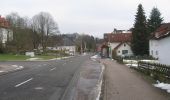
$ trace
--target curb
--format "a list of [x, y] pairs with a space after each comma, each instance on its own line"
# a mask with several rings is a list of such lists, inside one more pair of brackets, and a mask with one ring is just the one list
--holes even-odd
[[[99, 61], [94, 61], [90, 59], [89, 61], [92, 63], [90, 66], [90, 67], [88, 65], [89, 62], [88, 61], [80, 67], [77, 70], [74, 75], [69, 84], [66, 88], [66, 90], [65, 90], [63, 95], [62, 95], [60, 100], [100, 100], [100, 96], [102, 92], [102, 86], [104, 73], [105, 67], [103, 64], [98, 62]], [[85, 79], [90, 82], [90, 85], [87, 81], [87, 83], [83, 83]], [[91, 87], [88, 91], [82, 92], [88, 88], [88, 87]], [[88, 77], [90, 76], [93, 77], [88, 80]], [[93, 75], [97, 75], [96, 76], [94, 79], [93, 76]], [[93, 68], [93, 64], [95, 64], [94, 67], [95, 68]], [[90, 72], [88, 76], [88, 74], [89, 70]], [[97, 71], [97, 73], [95, 72], [92, 71]], [[91, 68], [92, 68], [92, 69], [88, 69]], [[85, 75], [87, 74], [87, 76]]]
[[97, 86], [98, 86], [98, 95], [96, 99], [96, 100], [100, 100], [102, 92], [102, 88], [104, 75], [105, 67], [102, 63], [99, 64], [102, 66], [102, 70], [99, 82]]
[[[81, 67], [79, 67], [74, 74], [72, 79], [71, 80], [69, 84], [66, 88], [60, 100], [75, 100], [73, 98], [75, 97], [73, 97], [75, 94], [75, 90], [79, 76], [80, 76], [80, 73]], [[71, 91], [73, 93], [71, 96]], [[74, 83], [75, 83], [75, 84], [74, 85]]]

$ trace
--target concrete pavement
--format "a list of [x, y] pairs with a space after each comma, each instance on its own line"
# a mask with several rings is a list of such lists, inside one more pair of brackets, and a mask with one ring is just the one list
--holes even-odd
[[163, 92], [156, 88], [151, 84], [149, 83], [145, 80], [138, 74], [133, 70], [128, 68], [127, 66], [119, 64], [115, 61], [113, 61], [109, 59], [101, 59], [101, 61], [105, 66], [105, 79], [104, 86], [105, 84], [104, 91], [104, 100], [170, 100], [170, 98], [169, 94]]
[[82, 66], [80, 72], [80, 77], [79, 77], [76, 89], [75, 98], [74, 100], [97, 100], [98, 97], [99, 99], [101, 89], [101, 85], [103, 77], [104, 66], [103, 66], [99, 63], [96, 61], [89, 60], [85, 62]]

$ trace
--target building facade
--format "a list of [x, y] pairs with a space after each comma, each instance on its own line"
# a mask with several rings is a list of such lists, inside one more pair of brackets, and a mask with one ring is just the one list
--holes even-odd
[[106, 48], [102, 48], [107, 50], [104, 51], [108, 50], [106, 51], [108, 52], [102, 52], [102, 55], [108, 55], [104, 53], [108, 53], [109, 57], [116, 56], [123, 56], [121, 57], [126, 56], [132, 56], [133, 54], [132, 50], [131, 49], [131, 43], [130, 43], [131, 41], [132, 33], [128, 31], [127, 33], [127, 31], [125, 32], [118, 30], [120, 31], [115, 31], [111, 33], [105, 33], [104, 35], [104, 39], [106, 43], [104, 44], [108, 46], [102, 46], [104, 47], [108, 47]]
[[161, 25], [156, 31], [152, 33], [152, 36], [149, 42], [149, 45], [150, 55], [156, 58], [158, 58], [159, 62], [162, 64], [170, 65], [170, 51], [169, 53], [170, 49], [170, 23], [165, 23]]
[[13, 33], [11, 29], [9, 27], [9, 23], [5, 18], [0, 16], [0, 39], [1, 43], [5, 45], [7, 41], [11, 41], [13, 38]]

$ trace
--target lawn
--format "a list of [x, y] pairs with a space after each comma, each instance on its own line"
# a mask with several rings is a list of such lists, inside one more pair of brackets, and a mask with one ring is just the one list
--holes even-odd
[[[0, 54], [0, 61], [15, 61], [26, 60], [30, 58], [31, 58], [31, 57], [23, 55], [19, 55], [5, 54]], [[51, 56], [43, 55], [39, 55], [32, 58], [38, 58], [42, 60], [47, 60], [52, 59], [57, 57], [55, 56]]]

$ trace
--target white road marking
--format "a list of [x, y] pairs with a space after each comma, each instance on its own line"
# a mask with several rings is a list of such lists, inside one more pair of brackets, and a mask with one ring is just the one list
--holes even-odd
[[38, 90], [43, 90], [45, 88], [41, 87], [36, 87], [33, 89]]
[[50, 71], [57, 69], [55, 68], [57, 67], [50, 69]]
[[17, 87], [18, 87], [34, 79], [32, 78], [29, 79], [16, 85], [14, 86]]

